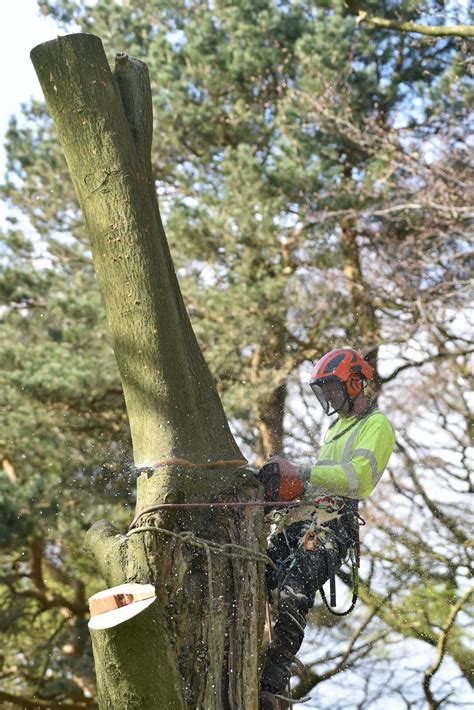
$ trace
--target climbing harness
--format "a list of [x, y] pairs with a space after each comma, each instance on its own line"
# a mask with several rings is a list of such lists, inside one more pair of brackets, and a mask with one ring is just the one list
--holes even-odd
[[359, 576], [357, 564], [352, 558], [352, 550], [350, 551], [351, 561], [352, 583], [352, 598], [350, 606], [345, 611], [341, 612], [335, 611], [332, 607], [336, 606], [335, 581], [335, 575], [333, 570], [330, 577], [330, 600], [329, 605], [323, 586], [318, 582], [318, 590], [320, 593], [321, 599], [330, 613], [335, 616], [345, 616], [352, 612], [356, 605], [358, 598], [358, 594]]
[[[335, 611], [336, 601], [336, 585], [335, 581], [336, 573], [334, 562], [333, 551], [338, 540], [338, 534], [326, 523], [318, 524], [317, 511], [313, 520], [299, 541], [299, 546], [303, 548], [305, 552], [311, 552], [315, 550], [319, 541], [326, 552], [329, 575], [330, 595], [328, 603], [324, 589], [317, 576], [317, 568], [315, 569], [318, 588], [322, 601], [331, 614], [338, 616], [347, 616], [354, 608], [358, 598], [358, 591], [359, 577], [358, 570], [360, 562], [358, 523], [357, 526], [348, 520], [350, 537], [349, 558], [351, 565], [352, 587], [352, 599], [349, 608], [342, 612]], [[335, 520], [350, 515], [347, 504], [339, 498], [327, 497], [319, 501], [319, 509], [335, 512]], [[357, 520], [361, 519], [357, 515]]]
[[303, 547], [306, 552], [314, 550], [318, 542], [318, 536], [316, 530], [309, 529], [304, 536], [303, 541]]
[[[359, 578], [358, 570], [360, 563], [359, 525], [366, 523], [355, 511], [350, 511], [348, 500], [335, 496], [325, 496], [310, 503], [306, 502], [307, 507], [300, 515], [310, 522], [304, 525], [296, 545], [291, 545], [286, 533], [286, 526], [281, 523], [286, 517], [285, 511], [277, 510], [273, 512], [271, 517], [276, 529], [276, 533], [281, 532], [285, 539], [288, 549], [293, 550], [281, 563], [281, 567], [288, 573], [296, 563], [296, 551], [301, 548], [308, 553], [317, 551], [319, 544], [319, 549], [324, 549], [329, 570], [329, 603], [323, 587], [317, 578], [317, 585], [323, 602], [330, 613], [336, 616], [345, 616], [353, 610], [357, 602]], [[331, 522], [341, 519], [345, 515], [350, 536], [349, 558], [351, 566], [352, 588], [352, 600], [349, 608], [342, 612], [335, 611], [336, 601], [336, 586], [335, 582], [336, 572], [333, 557], [333, 551], [339, 539], [334, 529], [330, 526]], [[313, 509], [311, 514], [307, 508]]]

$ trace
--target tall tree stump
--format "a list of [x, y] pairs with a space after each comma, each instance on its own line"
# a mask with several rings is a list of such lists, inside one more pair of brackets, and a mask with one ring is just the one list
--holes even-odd
[[[215, 385], [198, 345], [183, 302], [160, 217], [150, 158], [152, 127], [151, 92], [146, 65], [119, 53], [112, 73], [99, 38], [86, 34], [73, 34], [39, 45], [30, 54], [66, 157], [90, 237], [92, 253], [123, 386], [131, 430], [135, 462], [142, 472], [138, 479], [137, 510], [158, 504], [255, 499], [259, 490], [251, 473], [238, 465], [245, 462], [231, 434]], [[121, 535], [106, 520], [94, 524], [86, 538], [108, 587], [127, 582], [154, 583], [158, 600], [136, 617], [112, 629], [92, 631], [100, 707], [127, 710], [257, 708], [259, 643], [262, 629], [263, 564], [245, 555], [260, 551], [263, 543], [262, 512], [252, 508], [236, 511], [180, 509], [146, 515], [138, 526], [161, 528]], [[195, 538], [241, 545], [250, 552], [241, 557], [213, 553]], [[186, 542], [176, 535], [190, 533]]]

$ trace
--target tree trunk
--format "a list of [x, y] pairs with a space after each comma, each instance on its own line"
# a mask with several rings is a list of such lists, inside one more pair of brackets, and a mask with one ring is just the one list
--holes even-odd
[[272, 324], [271, 332], [268, 336], [265, 345], [258, 345], [253, 353], [250, 377], [251, 387], [258, 388], [261, 381], [271, 377], [272, 388], [266, 392], [264, 396], [257, 397], [253, 406], [253, 413], [255, 420], [256, 431], [255, 452], [257, 465], [261, 465], [270, 455], [284, 455], [284, 416], [287, 393], [287, 384], [286, 377], [282, 375], [280, 369], [285, 359], [287, 342], [287, 331], [284, 322], [276, 322]]
[[[137, 509], [162, 503], [254, 499], [259, 491], [252, 475], [238, 465], [244, 461], [231, 434], [214, 383], [195, 338], [181, 296], [160, 217], [150, 163], [152, 115], [150, 86], [145, 64], [117, 54], [114, 75], [109, 68], [99, 37], [78, 33], [39, 45], [30, 53], [64, 151], [89, 232], [94, 262], [110, 328], [127, 405], [136, 466], [148, 469], [138, 477]], [[121, 535], [105, 520], [95, 524], [86, 538], [108, 587], [125, 582], [155, 583], [158, 601], [136, 617], [116, 627], [92, 633], [100, 707], [143, 710], [155, 708], [257, 708], [258, 687], [258, 651], [262, 628], [263, 564], [248, 556], [260, 550], [263, 543], [262, 512], [247, 508], [239, 511], [175, 509], [142, 517], [138, 527], [158, 526], [160, 530]], [[235, 543], [247, 548], [243, 558], [212, 552], [195, 538], [222, 544]], [[190, 532], [195, 536], [184, 541], [176, 535]]]
[[343, 264], [343, 271], [347, 288], [351, 297], [354, 322], [354, 329], [356, 336], [352, 341], [353, 345], [365, 352], [367, 360], [374, 370], [374, 379], [372, 387], [377, 397], [380, 387], [377, 364], [378, 354], [378, 345], [380, 341], [380, 327], [374, 306], [364, 278], [360, 261], [359, 248], [357, 242], [357, 233], [352, 220], [347, 220], [341, 224], [341, 241]]
[[285, 381], [284, 383], [274, 388], [265, 402], [259, 402], [255, 412], [256, 423], [258, 434], [256, 442], [256, 455], [258, 464], [262, 464], [265, 459], [272, 455], [284, 455], [284, 415], [287, 392], [287, 386]]

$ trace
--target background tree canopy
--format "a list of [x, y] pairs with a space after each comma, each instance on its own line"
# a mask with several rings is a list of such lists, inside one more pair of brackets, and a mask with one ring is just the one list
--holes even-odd
[[[296, 694], [312, 692], [319, 708], [378, 708], [389, 699], [395, 707], [457, 707], [466, 700], [473, 681], [467, 628], [472, 541], [469, 537], [469, 446], [472, 429], [468, 392], [469, 357], [473, 350], [468, 308], [474, 191], [469, 158], [473, 143], [471, 66], [466, 39], [400, 32], [356, 22], [346, 3], [262, 0], [202, 2], [39, 0], [41, 11], [53, 17], [63, 31], [83, 30], [101, 36], [110, 57], [120, 50], [149, 64], [154, 100], [153, 169], [172, 254], [193, 325], [237, 438], [253, 463], [274, 451], [307, 464], [314, 457], [323, 421], [306, 385], [312, 361], [332, 347], [350, 343], [363, 351], [377, 370], [374, 394], [396, 427], [398, 448], [388, 472], [363, 511], [369, 529], [363, 537], [362, 602], [353, 616], [335, 623], [317, 602], [303, 656], [311, 671], [297, 679]], [[0, 588], [3, 642], [1, 699], [12, 707], [93, 707], [95, 688], [87, 625], [87, 597], [101, 586], [82, 550], [83, 534], [93, 520], [105, 515], [124, 527], [131, 516], [135, 483], [123, 399], [82, 221], [66, 165], [44, 105], [33, 101], [11, 122], [7, 136], [8, 163], [1, 197], [12, 209], [0, 246], [1, 350], [4, 407], [1, 414], [0, 533], [2, 541]], [[463, 3], [428, 2], [383, 3], [383, 17], [440, 26], [472, 21]], [[380, 3], [369, 1], [362, 8], [381, 16]]]

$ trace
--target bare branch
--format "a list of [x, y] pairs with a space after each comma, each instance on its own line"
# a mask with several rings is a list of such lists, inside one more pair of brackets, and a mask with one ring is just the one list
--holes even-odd
[[448, 26], [434, 26], [421, 24], [410, 21], [391, 20], [377, 16], [373, 16], [366, 11], [360, 9], [357, 2], [353, 0], [346, 0], [345, 3], [351, 14], [355, 17], [358, 24], [365, 23], [375, 27], [403, 32], [420, 34], [433, 37], [448, 37], [455, 36], [465, 38], [474, 36], [474, 27], [466, 24], [460, 24]]
[[445, 655], [447, 641], [448, 635], [454, 623], [458, 613], [474, 591], [474, 587], [471, 587], [464, 595], [460, 597], [456, 604], [452, 606], [449, 614], [438, 638], [437, 649], [437, 654], [435, 662], [425, 671], [423, 685], [425, 696], [429, 704], [430, 709], [439, 707], [439, 703], [435, 699], [430, 688], [430, 684], [433, 677], [438, 670]]

